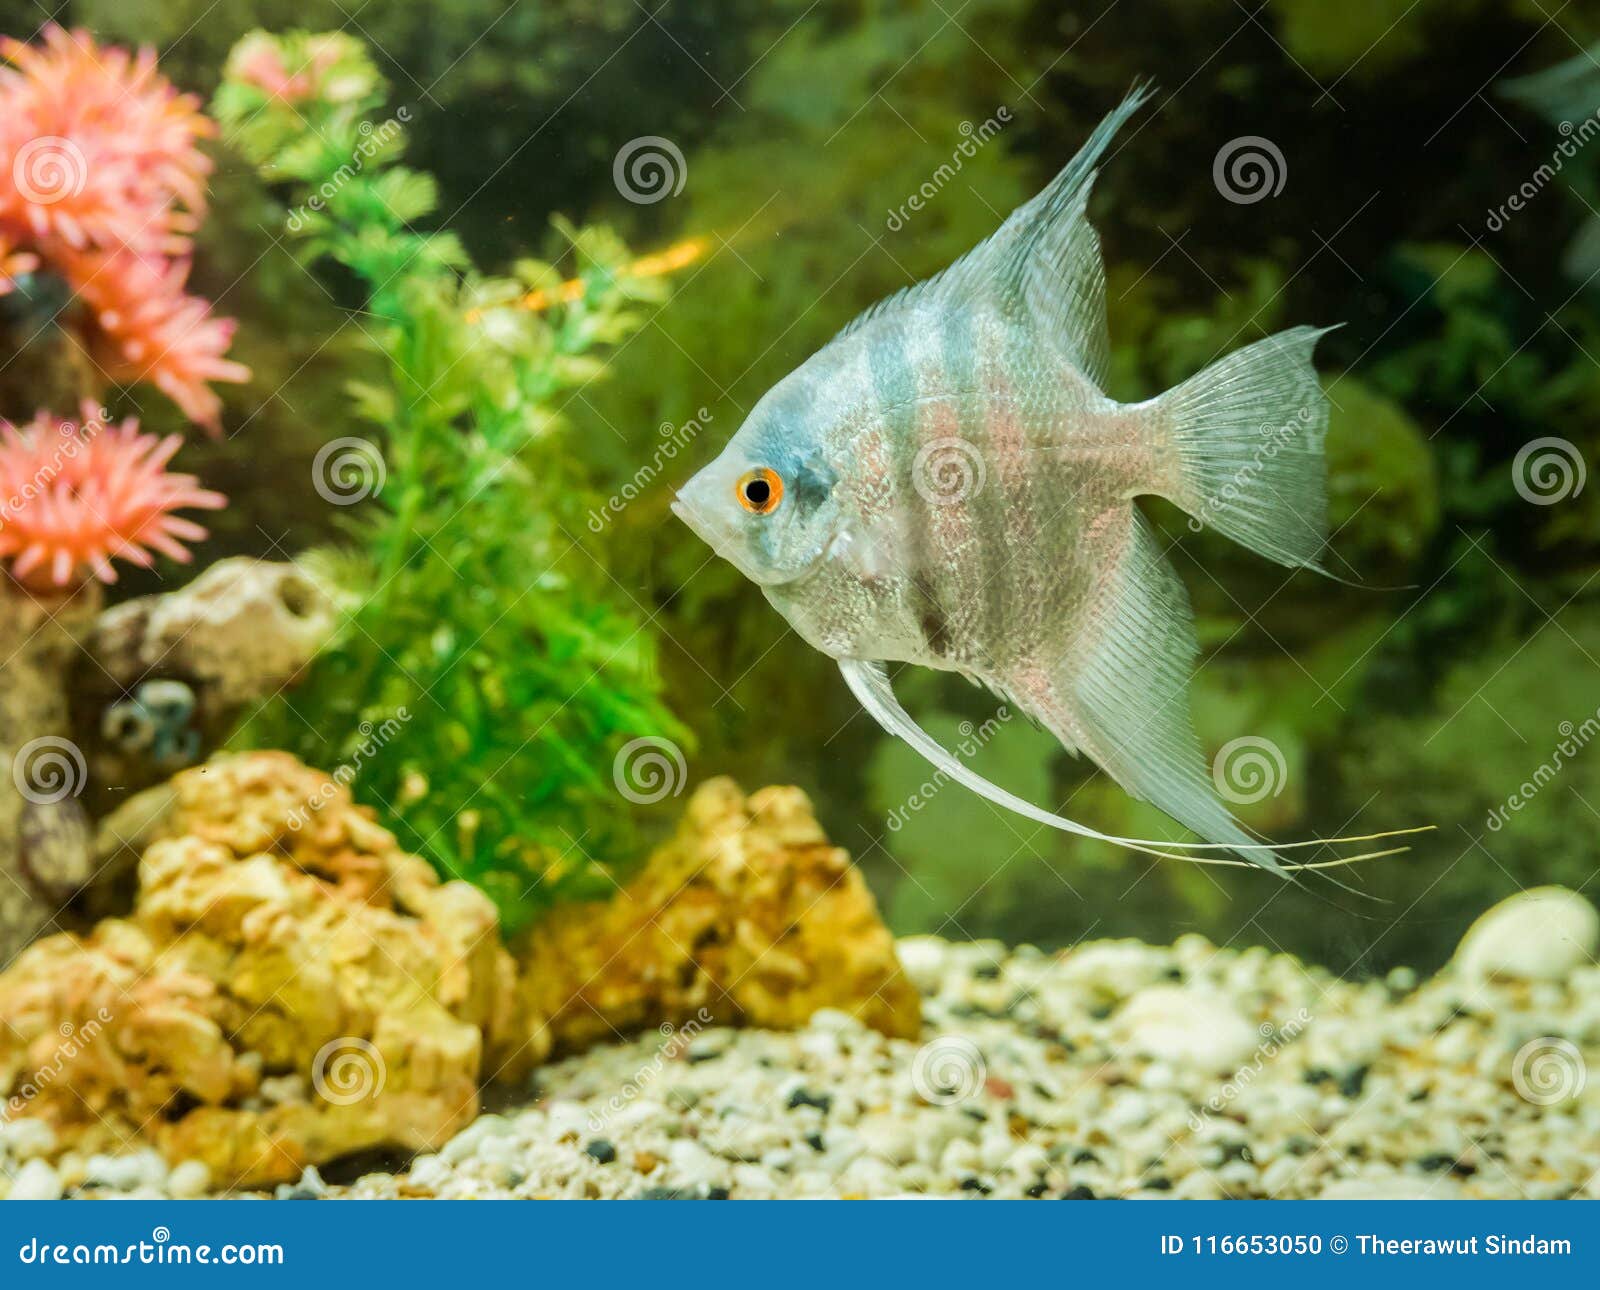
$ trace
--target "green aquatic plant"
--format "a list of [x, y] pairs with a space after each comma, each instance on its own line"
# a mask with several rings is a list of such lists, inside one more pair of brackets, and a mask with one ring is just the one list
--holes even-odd
[[356, 797], [374, 806], [407, 847], [486, 889], [513, 927], [556, 898], [596, 893], [610, 884], [596, 857], [626, 849], [626, 814], [613, 767], [620, 746], [638, 739], [685, 737], [661, 701], [651, 632], [586, 543], [587, 490], [562, 433], [562, 405], [604, 374], [604, 351], [624, 340], [641, 321], [636, 305], [659, 294], [659, 283], [627, 272], [627, 248], [607, 231], [559, 225], [576, 271], [566, 283], [554, 264], [525, 259], [508, 279], [479, 274], [454, 235], [415, 228], [437, 205], [433, 179], [401, 164], [407, 112], [378, 120], [386, 88], [361, 43], [342, 35], [249, 35], [235, 48], [213, 106], [231, 144], [270, 181], [287, 186], [287, 225], [309, 265], [341, 265], [360, 287], [354, 320], [377, 359], [349, 388], [353, 409], [378, 438], [333, 437], [316, 462], [318, 490], [333, 504], [363, 503], [351, 515], [355, 541], [325, 563], [346, 593], [348, 620], [301, 685], [251, 718], [239, 738], [259, 746], [287, 747], [315, 766], [348, 768]]

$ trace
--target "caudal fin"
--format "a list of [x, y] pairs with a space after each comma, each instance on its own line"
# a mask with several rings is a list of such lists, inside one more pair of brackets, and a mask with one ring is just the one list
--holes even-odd
[[1318, 567], [1318, 556], [1327, 539], [1327, 508], [1324, 448], [1329, 406], [1311, 361], [1313, 346], [1326, 329], [1298, 326], [1235, 351], [1151, 402], [1158, 434], [1175, 452], [1176, 472], [1159, 491], [1188, 513], [1198, 525], [1209, 526], [1264, 557], [1289, 567]]

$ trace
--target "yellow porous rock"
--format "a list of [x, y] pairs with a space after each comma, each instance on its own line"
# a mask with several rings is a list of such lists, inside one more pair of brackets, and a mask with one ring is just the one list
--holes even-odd
[[409, 854], [333, 779], [280, 752], [223, 755], [180, 776], [128, 846], [142, 849], [133, 913], [100, 922], [89, 936], [54, 935], [27, 948], [0, 977], [0, 1114], [48, 1120], [59, 1152], [117, 1152], [153, 1142], [170, 1161], [202, 1160], [216, 1184], [254, 1186], [296, 1179], [304, 1167], [369, 1149], [434, 1150], [477, 1115], [481, 1084], [517, 1078], [554, 1051], [572, 1051], [638, 1028], [700, 1020], [782, 1027], [802, 1025], [818, 1008], [839, 1008], [894, 1036], [918, 1033], [920, 1004], [869, 892], [844, 851], [830, 845], [799, 790], [771, 787], [747, 797], [729, 780], [713, 780], [692, 796], [679, 831], [612, 900], [557, 908], [522, 941], [515, 961], [502, 945], [492, 904], [475, 886], [441, 881], [426, 862]]
[[914, 1037], [921, 1028], [920, 997], [902, 970], [871, 893], [844, 850], [829, 843], [803, 791], [789, 787], [764, 788], [747, 797], [730, 778], [708, 781], [691, 797], [678, 832], [614, 898], [600, 905], [561, 908], [540, 922], [518, 951], [523, 1002], [531, 1045], [567, 1052], [641, 1028], [674, 1025], [705, 1015], [719, 1023], [785, 1028], [803, 1025], [819, 1008], [837, 1008], [892, 1036]]
[[54, 936], [30, 947], [0, 979], [0, 1091], [10, 1098], [6, 1113], [49, 1119], [60, 1142], [80, 1151], [118, 1151], [152, 1139], [170, 1160], [202, 1159], [218, 1181], [255, 1184], [296, 1178], [305, 1165], [380, 1146], [422, 1149], [439, 1145], [475, 1116], [485, 1039], [511, 1018], [513, 975], [489, 900], [466, 883], [441, 883], [427, 864], [403, 851], [336, 782], [281, 753], [221, 757], [174, 779], [174, 805], [140, 860], [138, 902], [129, 920], [104, 920], [89, 937]]

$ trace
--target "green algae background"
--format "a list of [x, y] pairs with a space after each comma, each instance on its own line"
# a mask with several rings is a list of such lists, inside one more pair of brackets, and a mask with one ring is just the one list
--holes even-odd
[[[1590, 882], [1600, 855], [1600, 750], [1580, 748], [1531, 796], [1520, 790], [1600, 706], [1600, 483], [1538, 506], [1515, 488], [1517, 453], [1548, 436], [1600, 461], [1600, 290], [1572, 278], [1562, 261], [1594, 205], [1596, 158], [1580, 157], [1498, 230], [1489, 218], [1556, 150], [1556, 128], [1498, 86], [1571, 58], [1600, 35], [1600, 4], [1543, 0], [1324, 0], [898, 3], [530, 2], [82, 0], [57, 15], [109, 39], [153, 42], [171, 79], [210, 97], [230, 45], [251, 28], [341, 30], [366, 42], [409, 120], [407, 162], [439, 183], [429, 228], [448, 227], [482, 267], [566, 253], [552, 216], [612, 228], [638, 254], [697, 237], [707, 246], [560, 402], [566, 523], [617, 494], [658, 451], [664, 427], [697, 426], [686, 447], [609, 517], [569, 576], [647, 632], [639, 704], [664, 700], [691, 774], [803, 785], [832, 835], [864, 865], [897, 931], [1067, 944], [1089, 935], [1168, 941], [1183, 931], [1275, 945], [1355, 974], [1438, 963], [1477, 910], [1525, 885]], [[1245, 737], [1273, 748], [1275, 788], [1238, 811], [1275, 839], [1437, 824], [1408, 854], [1291, 887], [1254, 873], [1160, 864], [1036, 828], [946, 784], [859, 713], [833, 668], [666, 512], [671, 489], [714, 454], [760, 395], [863, 307], [959, 256], [1047, 179], [1134, 81], [1159, 87], [1103, 169], [1091, 209], [1106, 251], [1115, 397], [1146, 398], [1235, 347], [1288, 325], [1343, 323], [1317, 351], [1335, 409], [1328, 444], [1336, 571], [1366, 588], [1285, 573], [1153, 506], [1194, 602], [1204, 653], [1193, 704], [1208, 757]], [[234, 500], [203, 556], [292, 551], [351, 539], [311, 486], [312, 457], [353, 423], [345, 384], [377, 366], [349, 275], [305, 272], [283, 232], [280, 199], [238, 155], [223, 147], [195, 287], [242, 320], [235, 351], [257, 378], [225, 392], [230, 440], [193, 446], [190, 466]], [[1164, 819], [1084, 768], [1024, 721], [992, 720], [998, 703], [954, 678], [906, 677], [906, 705], [949, 743], [978, 738], [974, 764], [1006, 786], [1112, 833], [1178, 837]], [[687, 162], [682, 192], [643, 206], [618, 195], [611, 164], [621, 145], [644, 134], [671, 138]], [[1212, 160], [1239, 136], [1267, 137], [1285, 161], [1281, 191], [1246, 205], [1220, 195]], [[421, 622], [478, 621], [456, 579], [420, 579], [385, 648], [402, 655]], [[667, 801], [598, 858], [621, 864], [671, 819]], [[7, 414], [31, 411], [34, 393], [17, 370], [0, 375]], [[916, 211], [905, 203], [958, 155], [959, 171]], [[465, 755], [444, 738], [411, 756], [444, 767]], [[6, 3], [5, 30], [31, 33], [40, 13]], [[1513, 793], [1528, 800], [1490, 827]]]

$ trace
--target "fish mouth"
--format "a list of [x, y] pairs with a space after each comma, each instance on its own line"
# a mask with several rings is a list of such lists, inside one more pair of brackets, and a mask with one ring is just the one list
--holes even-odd
[[822, 560], [825, 550], [821, 549], [798, 570], [775, 570], [758, 566], [746, 557], [737, 538], [721, 530], [715, 525], [698, 516], [693, 504], [679, 490], [668, 505], [671, 512], [710, 547], [714, 554], [732, 564], [745, 578], [761, 587], [773, 587], [797, 582], [813, 573]]

